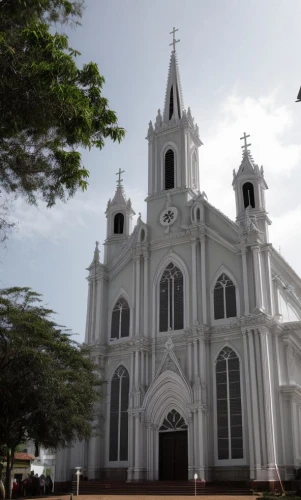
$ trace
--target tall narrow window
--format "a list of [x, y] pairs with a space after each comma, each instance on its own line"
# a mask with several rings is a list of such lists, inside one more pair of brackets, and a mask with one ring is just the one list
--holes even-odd
[[244, 206], [246, 209], [249, 205], [251, 208], [255, 208], [254, 188], [253, 184], [250, 182], [248, 182], [243, 185], [243, 192]]
[[165, 177], [164, 181], [165, 185], [165, 190], [173, 189], [175, 186], [174, 176], [175, 172], [174, 165], [174, 152], [171, 148], [166, 152], [165, 156], [164, 169]]
[[214, 290], [214, 320], [235, 317], [237, 316], [236, 297], [236, 289], [234, 284], [230, 278], [223, 272], [217, 280]]
[[112, 313], [111, 332], [111, 340], [118, 339], [124, 337], [128, 337], [129, 335], [130, 315], [130, 311], [129, 306], [126, 300], [122, 298], [120, 298], [115, 305]]
[[123, 234], [124, 230], [124, 215], [121, 213], [117, 213], [114, 218], [114, 234]]
[[121, 365], [115, 372], [111, 382], [110, 420], [110, 434], [109, 457], [109, 461], [124, 461], [128, 460], [128, 416], [127, 409], [128, 411], [129, 388], [129, 375], [126, 369]]
[[160, 332], [168, 331], [169, 329], [174, 330], [184, 329], [183, 328], [184, 321], [183, 320], [184, 313], [183, 306], [183, 275], [179, 269], [171, 262], [167, 267], [162, 276], [160, 283], [160, 307], [159, 328]]
[[216, 364], [216, 402], [217, 406], [218, 460], [239, 459], [243, 458], [243, 440], [242, 417], [240, 378], [240, 363], [238, 358], [234, 351], [228, 347], [225, 347], [218, 356]]

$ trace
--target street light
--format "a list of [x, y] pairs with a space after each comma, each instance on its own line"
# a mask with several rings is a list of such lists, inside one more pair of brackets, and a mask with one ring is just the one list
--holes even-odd
[[196, 495], [196, 482], [198, 478], [198, 476], [195, 472], [194, 476], [195, 484], [195, 497]]
[[76, 471], [77, 481], [77, 496], [79, 496], [79, 484], [81, 471], [81, 467], [75, 467]]

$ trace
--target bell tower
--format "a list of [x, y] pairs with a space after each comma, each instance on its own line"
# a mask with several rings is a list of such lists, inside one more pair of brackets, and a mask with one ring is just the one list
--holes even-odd
[[232, 184], [235, 192], [236, 204], [236, 219], [239, 224], [246, 218], [246, 211], [248, 216], [255, 220], [262, 238], [265, 243], [269, 242], [268, 231], [268, 226], [271, 222], [267, 215], [266, 209], [265, 192], [268, 187], [264, 177], [263, 167], [259, 167], [254, 161], [249, 148], [252, 145], [247, 143], [247, 139], [251, 136], [245, 133], [241, 138], [244, 142], [242, 147], [243, 151], [242, 161], [237, 173], [233, 169], [233, 180]]
[[107, 264], [114, 256], [121, 246], [131, 233], [132, 229], [132, 218], [135, 213], [132, 207], [131, 200], [125, 197], [121, 176], [125, 171], [120, 169], [116, 174], [118, 177], [116, 191], [113, 200], [109, 199], [106, 210], [107, 224], [107, 236], [104, 245], [105, 245], [104, 256], [104, 264]]
[[[168, 75], [163, 115], [159, 108], [154, 125], [150, 121], [147, 136], [149, 147], [148, 174], [148, 219], [152, 209], [152, 202], [162, 196], [166, 197], [167, 191], [172, 196], [182, 194], [182, 203], [186, 203], [200, 189], [199, 170], [199, 148], [202, 144], [200, 139], [198, 126], [194, 121], [190, 109], [185, 110], [175, 44], [180, 41], [175, 39], [175, 27], [171, 33], [173, 37]], [[180, 201], [178, 195], [176, 200]]]

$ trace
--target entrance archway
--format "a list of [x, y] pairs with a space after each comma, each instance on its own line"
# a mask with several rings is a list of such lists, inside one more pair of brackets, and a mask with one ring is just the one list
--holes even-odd
[[188, 480], [188, 438], [187, 425], [179, 413], [173, 409], [168, 414], [164, 420], [159, 430], [159, 480]]

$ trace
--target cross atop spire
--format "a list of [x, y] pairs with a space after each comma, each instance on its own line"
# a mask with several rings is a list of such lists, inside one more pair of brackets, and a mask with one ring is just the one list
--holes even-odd
[[244, 140], [244, 145], [240, 147], [244, 150], [243, 153], [243, 154], [247, 154], [249, 151], [248, 152], [248, 147], [251, 146], [251, 142], [250, 144], [247, 144], [247, 138], [251, 137], [249, 136], [251, 135], [246, 135], [245, 131], [243, 137], [240, 138], [240, 140]]
[[175, 38], [175, 34], [178, 30], [177, 28], [176, 30], [174, 26], [172, 32], [169, 33], [173, 35], [173, 39], [172, 43], [168, 44], [171, 46], [173, 46], [173, 51], [171, 52], [175, 52], [175, 44], [181, 41], [179, 40], [181, 39], [176, 40]]
[[119, 168], [119, 171], [115, 174], [119, 176], [119, 177], [116, 182], [117, 182], [117, 187], [121, 187], [121, 183], [123, 182], [123, 179], [121, 179], [121, 176], [123, 172], [124, 174], [125, 170], [121, 170], [121, 168]]

